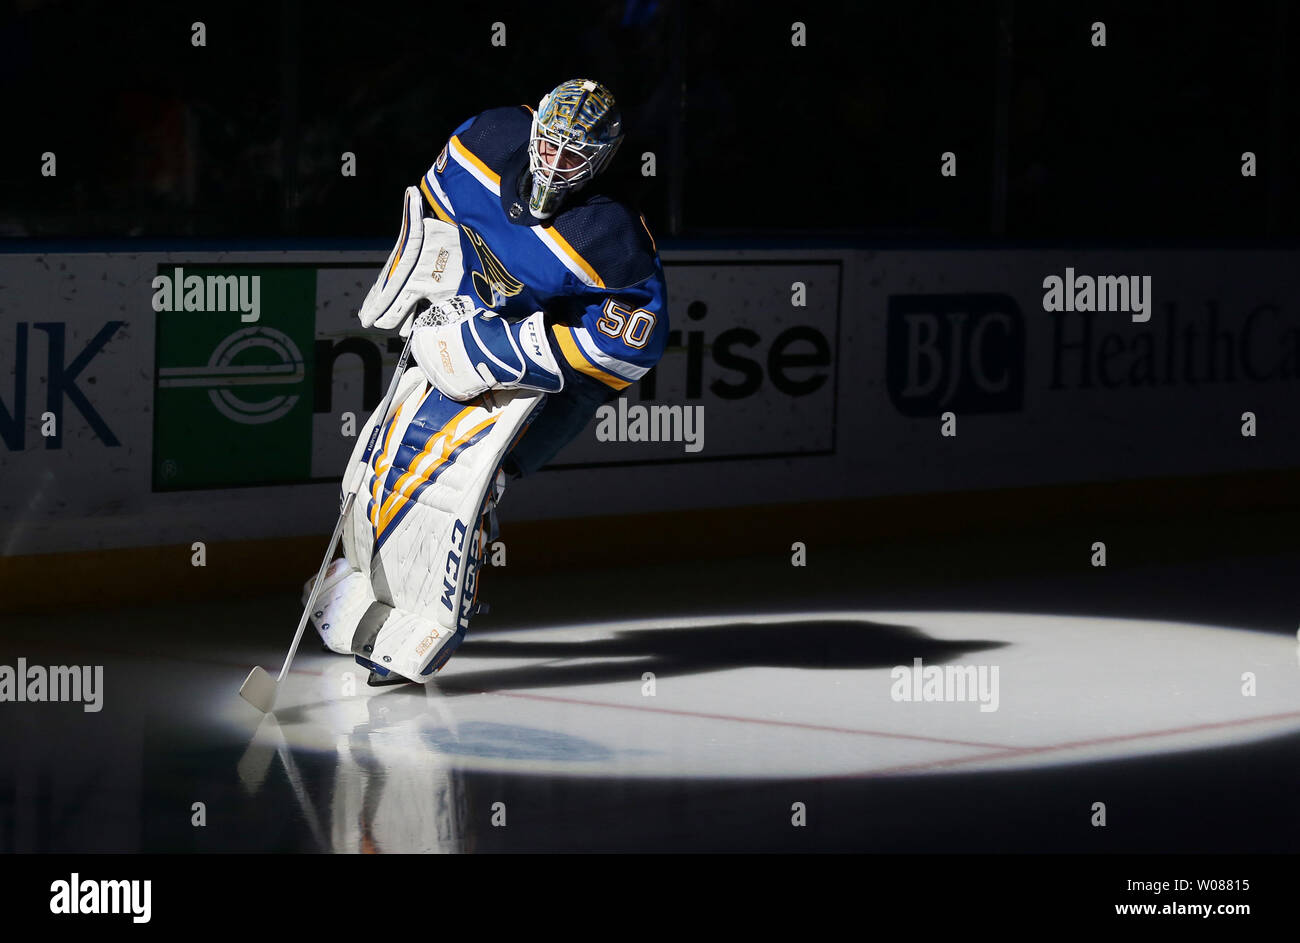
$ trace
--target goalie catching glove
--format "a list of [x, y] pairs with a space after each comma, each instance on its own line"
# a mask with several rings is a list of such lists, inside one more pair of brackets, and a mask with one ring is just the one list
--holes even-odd
[[402, 326], [402, 337], [409, 331], [403, 324], [407, 317], [424, 298], [436, 304], [455, 296], [464, 273], [458, 226], [423, 216], [423, 197], [416, 187], [406, 189], [403, 219], [397, 242], [361, 306], [358, 316], [363, 326], [390, 330]]
[[516, 323], [511, 323], [485, 310], [478, 309], [469, 296], [457, 296], [433, 307], [417, 319], [412, 340], [412, 352], [425, 377], [447, 397], [464, 402], [490, 389], [530, 389], [555, 394], [563, 389], [564, 379], [548, 339], [543, 314], [539, 311]]

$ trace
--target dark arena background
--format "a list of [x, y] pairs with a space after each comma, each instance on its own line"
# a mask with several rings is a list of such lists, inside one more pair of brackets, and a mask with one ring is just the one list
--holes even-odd
[[[1169, 921], [1118, 912], [1129, 905], [1204, 907], [1215, 926], [1257, 920], [1300, 843], [1300, 87], [1300, 9], [1288, 2], [599, 2], [376, 5], [298, 2], [98, 3], [19, 0], [0, 19], [4, 111], [0, 187], [0, 843], [12, 871], [39, 882], [6, 908], [52, 921], [51, 880], [150, 877], [161, 922], [169, 876], [223, 880], [213, 852], [861, 853], [882, 897], [917, 893], [890, 868], [954, 867], [1007, 918], [1052, 898], [1057, 919], [1178, 925], [1201, 914], [1175, 908]], [[671, 331], [663, 359], [540, 471], [509, 483], [480, 580], [484, 611], [448, 665], [426, 685], [368, 687], [366, 670], [307, 634], [270, 715], [237, 696], [251, 666], [279, 670], [339, 509], [340, 480], [362, 424], [382, 399], [403, 341], [359, 323], [356, 311], [394, 244], [403, 188], [418, 183], [458, 124], [492, 106], [529, 104], [572, 77], [596, 78], [615, 93], [627, 132], [607, 179], [644, 218], [664, 264]], [[176, 272], [261, 278], [259, 324], [277, 344], [241, 347], [242, 311], [156, 311], [152, 280]], [[382, 905], [352, 917], [400, 927]], [[327, 888], [332, 868], [309, 864], [301, 874]], [[637, 422], [681, 418], [652, 438]]]

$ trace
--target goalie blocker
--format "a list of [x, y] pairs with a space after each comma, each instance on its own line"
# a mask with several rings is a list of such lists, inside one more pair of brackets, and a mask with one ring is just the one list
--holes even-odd
[[523, 389], [486, 391], [463, 403], [446, 396], [420, 371], [411, 370], [401, 379], [389, 417], [372, 416], [357, 441], [361, 450], [377, 422], [382, 422], [380, 438], [369, 464], [359, 468], [361, 490], [343, 531], [344, 558], [332, 564], [311, 617], [325, 644], [334, 651], [353, 654], [361, 665], [372, 670], [371, 683], [429, 680], [447, 661], [463, 639], [472, 615], [477, 611], [478, 577], [492, 535], [490, 522], [498, 495], [498, 470], [503, 458], [543, 405], [545, 393]]

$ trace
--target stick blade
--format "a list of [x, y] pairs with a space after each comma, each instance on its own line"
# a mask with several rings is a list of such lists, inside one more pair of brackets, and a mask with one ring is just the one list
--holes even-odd
[[278, 686], [276, 680], [260, 666], [256, 666], [250, 672], [240, 689], [239, 693], [243, 698], [263, 713], [269, 713], [273, 708]]

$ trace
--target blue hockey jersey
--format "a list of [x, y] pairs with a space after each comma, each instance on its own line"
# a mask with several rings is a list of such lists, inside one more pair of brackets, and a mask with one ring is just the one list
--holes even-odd
[[550, 396], [544, 410], [506, 461], [507, 471], [520, 475], [538, 469], [585, 427], [598, 406], [642, 377], [662, 357], [668, 333], [665, 280], [655, 244], [644, 219], [619, 202], [597, 191], [580, 191], [552, 217], [540, 222], [528, 212], [530, 107], [521, 106], [488, 110], [458, 127], [420, 183], [428, 213], [459, 227], [465, 272], [459, 291], [513, 321], [539, 310], [546, 312], [549, 340], [565, 374], [565, 390]]

